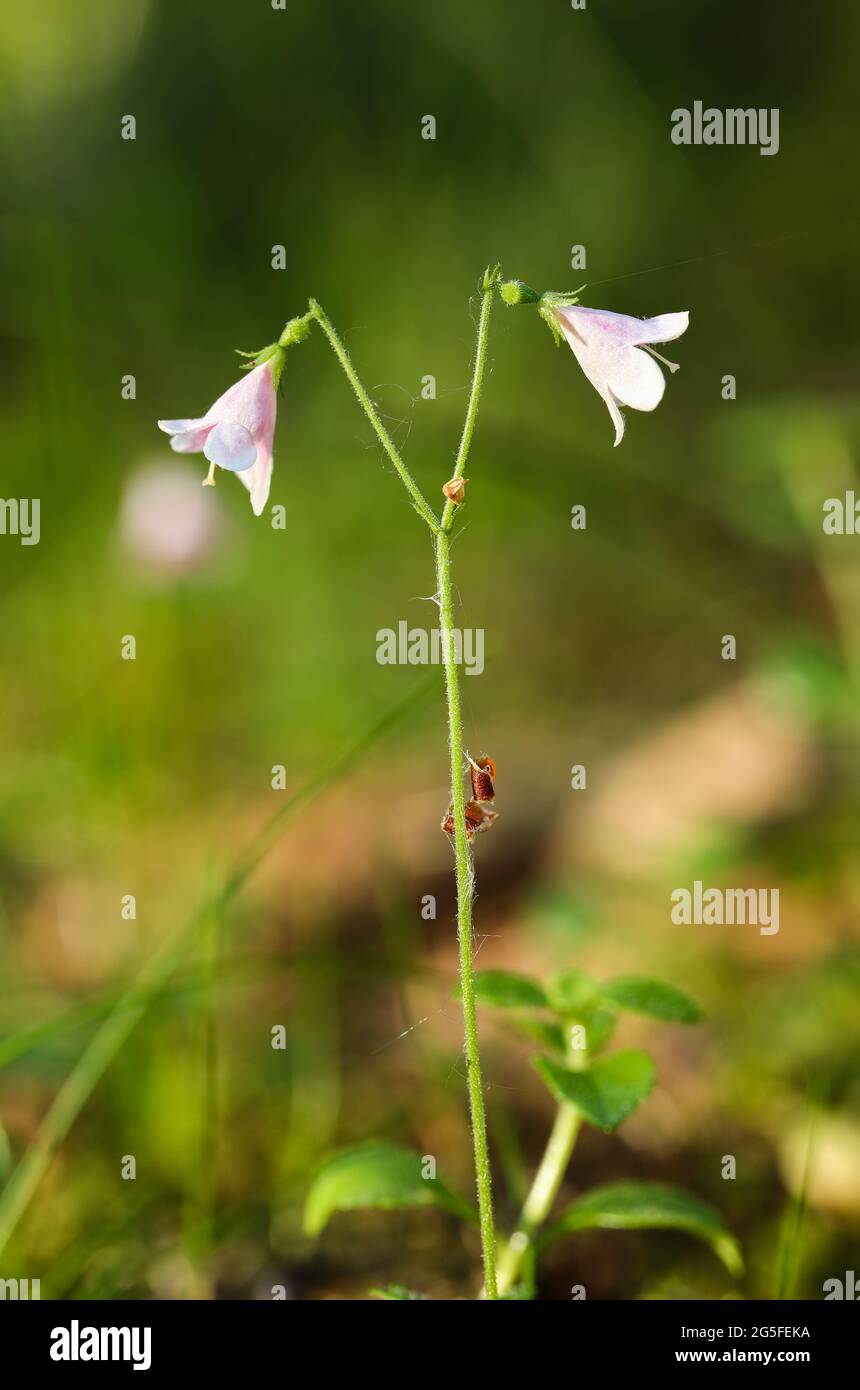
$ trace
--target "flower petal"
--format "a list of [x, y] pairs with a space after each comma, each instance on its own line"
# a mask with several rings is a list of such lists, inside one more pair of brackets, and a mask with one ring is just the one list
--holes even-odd
[[689, 315], [686, 311], [666, 314], [643, 320], [605, 311], [566, 305], [556, 311], [559, 324], [584, 373], [606, 404], [615, 427], [617, 446], [624, 434], [624, 421], [618, 405], [624, 405], [643, 411], [651, 411], [658, 405], [665, 391], [665, 379], [655, 359], [637, 346], [670, 340], [680, 336], [688, 327]]
[[210, 461], [229, 471], [240, 472], [250, 468], [255, 462], [257, 455], [257, 449], [251, 434], [244, 426], [233, 420], [225, 420], [212, 427], [205, 442], [203, 452]]
[[641, 411], [653, 411], [662, 399], [665, 389], [665, 379], [660, 368], [654, 359], [638, 348], [627, 348], [614, 357], [607, 367], [604, 378], [606, 385], [620, 403]]
[[591, 309], [583, 306], [563, 306], [556, 311], [562, 328], [569, 340], [573, 334], [588, 346], [593, 346], [599, 340], [615, 342], [618, 346], [671, 341], [682, 335], [689, 325], [689, 311], [669, 313], [650, 318], [641, 319], [608, 311]]
[[191, 428], [184, 432], [172, 434], [170, 441], [171, 446], [175, 452], [186, 453], [199, 452], [204, 448], [207, 439], [213, 427], [211, 424], [205, 424], [195, 421], [190, 421]]
[[275, 396], [271, 360], [246, 372], [216, 399], [207, 412], [205, 419], [210, 422], [227, 419], [238, 419], [253, 432], [254, 428], [252, 420], [246, 418], [249, 414], [253, 416], [259, 411], [259, 402], [268, 395]]
[[[561, 318], [561, 326], [583, 372], [605, 402], [615, 427], [615, 446], [619, 445], [624, 433], [624, 422], [618, 404], [646, 411], [653, 410], [662, 398], [665, 388], [665, 379], [655, 360], [642, 350], [611, 336], [592, 331], [592, 324], [572, 326], [566, 318]], [[584, 340], [579, 331], [579, 326], [586, 326], [588, 341]]]
[[637, 320], [638, 331], [634, 341], [638, 344], [667, 342], [680, 337], [686, 330], [689, 325], [689, 311], [682, 311], [660, 315], [649, 319]]
[[267, 362], [247, 375], [244, 382], [241, 421], [250, 431], [257, 450], [256, 460], [252, 468], [240, 473], [241, 480], [249, 490], [252, 508], [257, 517], [262, 514], [269, 496], [273, 466], [273, 447], [277, 408], [277, 400], [272, 377], [271, 363]]
[[623, 438], [625, 427], [625, 423], [616, 401], [611, 391], [608, 388], [600, 392], [608, 409], [616, 430], [614, 444], [616, 448]]
[[642, 321], [633, 317], [612, 312], [580, 306], [563, 306], [556, 311], [561, 327], [572, 346], [574, 338], [589, 347], [612, 342], [619, 346], [637, 342]]
[[161, 420], [157, 422], [159, 428], [166, 433], [171, 435], [185, 433], [202, 426], [203, 421], [202, 417], [195, 419]]
[[252, 509], [255, 515], [261, 515], [269, 496], [273, 466], [272, 448], [261, 440], [258, 446], [256, 460], [253, 467], [239, 474], [240, 479], [249, 490]]

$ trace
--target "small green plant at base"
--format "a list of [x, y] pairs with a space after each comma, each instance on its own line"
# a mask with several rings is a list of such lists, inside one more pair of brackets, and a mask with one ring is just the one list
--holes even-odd
[[[505, 970], [484, 970], [474, 976], [477, 1003], [506, 1011], [516, 1031], [539, 1046], [532, 1063], [558, 1105], [545, 1149], [513, 1230], [500, 1250], [497, 1265], [497, 1289], [499, 1298], [533, 1298], [539, 1257], [554, 1244], [586, 1229], [674, 1229], [707, 1244], [732, 1277], [739, 1277], [744, 1267], [738, 1244], [715, 1208], [678, 1186], [652, 1181], [619, 1181], [598, 1186], [577, 1199], [549, 1221], [583, 1124], [613, 1132], [648, 1098], [656, 1078], [656, 1064], [644, 1050], [606, 1051], [621, 1011], [632, 1011], [667, 1023], [695, 1024], [702, 1015], [693, 1000], [673, 986], [651, 978], [624, 975], [601, 984], [580, 970], [569, 970], [551, 977], [545, 985], [527, 975]], [[432, 1206], [452, 1212], [461, 1220], [477, 1223], [477, 1212], [438, 1178], [422, 1176], [422, 1156], [388, 1143], [368, 1143], [339, 1152], [321, 1166], [314, 1179], [305, 1206], [305, 1231], [316, 1237], [336, 1212], [359, 1208], [397, 1208]], [[372, 1293], [381, 1298], [417, 1298], [423, 1296], [395, 1286]]]

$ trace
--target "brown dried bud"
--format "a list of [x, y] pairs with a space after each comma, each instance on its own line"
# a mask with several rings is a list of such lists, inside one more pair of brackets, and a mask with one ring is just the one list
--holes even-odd
[[466, 814], [467, 824], [475, 834], [484, 832], [490, 828], [497, 818], [497, 813], [474, 801], [470, 801], [466, 807]]
[[479, 831], [482, 827], [484, 816], [483, 808], [475, 801], [473, 800], [466, 803], [464, 813], [467, 830]]
[[494, 779], [496, 775], [496, 766], [493, 760], [483, 755], [476, 761], [469, 758], [473, 796], [477, 802], [492, 802], [494, 798]]
[[[466, 804], [464, 812], [466, 827], [466, 835], [468, 843], [473, 843], [476, 834], [484, 832], [492, 826], [498, 814], [475, 801], [471, 800]], [[452, 840], [455, 835], [455, 827], [453, 811], [449, 809], [441, 823], [441, 828]]]
[[465, 487], [465, 479], [460, 478], [453, 478], [443, 485], [442, 489], [443, 495], [457, 507], [464, 499]]

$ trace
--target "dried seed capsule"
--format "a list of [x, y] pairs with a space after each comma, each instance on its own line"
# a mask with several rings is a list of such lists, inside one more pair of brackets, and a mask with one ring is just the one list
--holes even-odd
[[453, 478], [444, 484], [442, 488], [443, 495], [456, 506], [460, 504], [464, 498], [466, 480], [461, 477], [459, 478]]
[[484, 817], [483, 809], [476, 801], [472, 800], [465, 805], [465, 818], [467, 829], [480, 830]]
[[492, 802], [495, 796], [494, 785], [494, 779], [496, 775], [496, 766], [493, 760], [487, 756], [483, 755], [476, 761], [469, 758], [473, 795], [475, 800], [481, 802]]
[[489, 829], [498, 817], [496, 812], [479, 803], [472, 801], [467, 804], [466, 811], [467, 826], [471, 828], [474, 834], [481, 833]]
[[[471, 844], [476, 834], [484, 832], [491, 827], [497, 817], [497, 813], [474, 800], [469, 800], [464, 809], [464, 815], [467, 841]], [[455, 825], [453, 811], [450, 807], [440, 824], [442, 829], [452, 840], [455, 835]]]

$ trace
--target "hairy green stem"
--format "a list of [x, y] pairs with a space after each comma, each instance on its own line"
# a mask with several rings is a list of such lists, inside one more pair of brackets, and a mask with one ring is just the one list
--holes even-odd
[[[436, 538], [437, 592], [447, 705], [456, 883], [460, 981], [464, 1028], [464, 1042], [484, 1272], [484, 1295], [489, 1300], [497, 1299], [496, 1250], [490, 1169], [478, 1033], [474, 975], [472, 925], [473, 872], [466, 828], [463, 780], [463, 736], [459, 680], [453, 644], [453, 608], [449, 533], [456, 505], [449, 499], [443, 511], [441, 529]], [[490, 315], [493, 297], [500, 275], [498, 267], [485, 271], [470, 395], [453, 474], [455, 480], [463, 477], [476, 421], [486, 363]]]
[[[472, 941], [472, 865], [466, 827], [463, 779], [463, 737], [459, 677], [454, 656], [453, 629], [453, 605], [449, 531], [455, 507], [451, 500], [446, 504], [441, 524], [410, 474], [359, 377], [338, 334], [317, 301], [310, 299], [308, 316], [318, 322], [329, 341], [361, 405], [411, 497], [413, 505], [434, 533], [441, 640], [445, 676], [454, 838], [460, 978], [464, 1026], [466, 1066], [475, 1167], [486, 1299], [497, 1298], [495, 1239], [487, 1132], [478, 1037]], [[462, 477], [474, 430], [485, 369], [491, 304], [500, 276], [498, 267], [484, 273], [477, 343], [469, 401], [455, 465], [454, 479]]]
[[[494, 293], [501, 277], [497, 267], [486, 271], [484, 277], [475, 356], [469, 402], [459, 445], [452, 481], [460, 479], [463, 475], [470, 447], [476, 421], [486, 363], [490, 316]], [[456, 505], [450, 498], [445, 505], [442, 516], [442, 529], [447, 532], [451, 526]]]
[[439, 531], [439, 521], [405, 464], [368, 393], [357, 375], [345, 346], [325, 312], [316, 300], [309, 299], [309, 316], [318, 322], [335, 353], [360, 403], [384, 449], [394, 466], [411, 497], [415, 509], [435, 534]]
[[491, 1179], [478, 1037], [472, 941], [472, 864], [466, 830], [463, 776], [463, 736], [459, 681], [453, 642], [453, 607], [449, 536], [441, 531], [436, 538], [436, 566], [441, 638], [447, 703], [457, 899], [460, 981], [464, 1027], [467, 1076], [477, 1187], [486, 1297], [494, 1300], [497, 1296], [495, 1257], [495, 1237], [492, 1206]]

